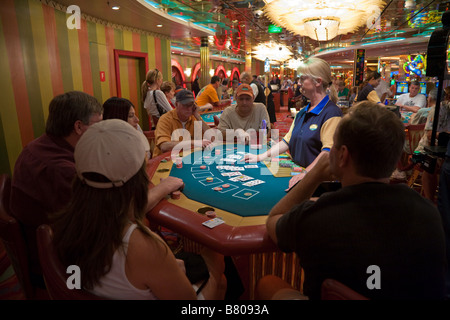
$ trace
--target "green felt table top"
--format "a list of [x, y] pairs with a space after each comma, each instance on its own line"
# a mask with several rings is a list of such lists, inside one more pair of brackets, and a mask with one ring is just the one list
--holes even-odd
[[[275, 204], [286, 194], [285, 190], [288, 186], [290, 177], [274, 177], [263, 163], [251, 164], [240, 161], [246, 153], [262, 153], [267, 149], [252, 149], [247, 145], [223, 145], [211, 151], [196, 151], [184, 157], [182, 168], [178, 168], [174, 164], [169, 175], [183, 179], [185, 186], [183, 193], [190, 199], [245, 217], [267, 215]], [[246, 181], [235, 181], [229, 180], [240, 176], [241, 174], [252, 178]], [[243, 184], [257, 179], [265, 182], [254, 186], [247, 186]], [[240, 175], [232, 176], [226, 176], [222, 174], [239, 171]], [[228, 170], [223, 166], [231, 166], [238, 167], [241, 171], [236, 169]], [[215, 191], [214, 187], [222, 187], [221, 191]], [[206, 181], [208, 177], [214, 178], [211, 182]], [[254, 168], [245, 167], [249, 165], [258, 166]], [[229, 188], [224, 188], [223, 184], [228, 184]]]

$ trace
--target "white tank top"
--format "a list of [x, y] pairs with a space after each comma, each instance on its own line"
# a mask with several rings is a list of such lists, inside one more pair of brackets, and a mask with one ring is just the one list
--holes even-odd
[[110, 271], [101, 278], [99, 284], [93, 288], [92, 293], [98, 296], [110, 299], [125, 300], [155, 300], [157, 299], [151, 291], [150, 289], [143, 290], [135, 287], [129, 282], [125, 272], [125, 266], [129, 240], [132, 233], [136, 228], [137, 224], [132, 224], [127, 231], [122, 240], [123, 244], [120, 248], [118, 248], [114, 254]]

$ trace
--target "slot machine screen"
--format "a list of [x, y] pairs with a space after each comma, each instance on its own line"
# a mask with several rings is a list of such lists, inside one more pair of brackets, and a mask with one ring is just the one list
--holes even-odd
[[420, 82], [420, 89], [419, 93], [422, 94], [426, 95], [427, 93], [426, 91], [427, 87], [427, 83], [425, 82]]
[[397, 82], [396, 87], [396, 95], [399, 95], [410, 92], [409, 91], [409, 83], [407, 82]]

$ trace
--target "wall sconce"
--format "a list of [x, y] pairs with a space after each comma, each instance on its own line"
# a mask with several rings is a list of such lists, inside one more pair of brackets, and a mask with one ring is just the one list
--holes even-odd
[[191, 75], [191, 73], [192, 69], [190, 68], [186, 68], [184, 72], [187, 77], [190, 77]]
[[215, 72], [215, 70], [214, 69], [210, 69], [209, 73], [211, 77], [213, 77]]
[[230, 77], [231, 75], [231, 70], [227, 70], [226, 73], [227, 77]]

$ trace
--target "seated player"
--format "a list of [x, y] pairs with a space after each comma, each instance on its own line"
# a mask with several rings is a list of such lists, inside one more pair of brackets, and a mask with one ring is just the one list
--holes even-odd
[[[221, 116], [218, 128], [222, 133], [223, 137], [226, 138], [228, 129], [234, 129], [233, 135], [240, 137], [247, 142], [249, 141], [249, 134], [246, 130], [253, 129], [257, 132], [262, 128], [263, 119], [267, 125], [266, 128], [270, 131], [270, 119], [266, 107], [262, 103], [254, 102], [253, 91], [249, 84], [241, 84], [236, 91], [236, 98], [237, 104], [227, 107], [223, 112]], [[228, 130], [228, 134], [232, 133]]]
[[409, 123], [411, 118], [414, 113], [418, 112], [419, 109], [426, 107], [427, 103], [426, 96], [420, 93], [420, 83], [417, 81], [412, 81], [410, 87], [410, 92], [400, 95], [395, 104], [395, 105], [399, 106], [401, 115], [404, 123]]
[[36, 230], [41, 224], [49, 223], [50, 215], [62, 209], [70, 199], [72, 183], [76, 173], [73, 157], [74, 148], [80, 138], [90, 125], [102, 120], [103, 107], [94, 97], [80, 91], [71, 91], [54, 97], [49, 105], [49, 113], [44, 134], [26, 145], [16, 161], [12, 181], [10, 204], [12, 213], [21, 225], [29, 251], [29, 263], [31, 282], [36, 286], [45, 288], [38, 256], [36, 237]]
[[188, 280], [182, 262], [176, 260], [172, 252], [163, 240], [142, 223], [146, 213], [149, 183], [146, 171], [146, 152], [150, 148], [147, 139], [124, 121], [116, 119], [110, 119], [98, 123], [87, 130], [75, 147], [74, 156], [77, 173], [73, 186], [73, 195], [67, 207], [61, 212], [54, 225], [54, 242], [57, 252], [64, 266], [77, 265], [81, 271], [81, 284], [87, 290], [99, 296], [110, 299], [152, 300], [157, 299], [223, 299], [226, 287], [226, 280], [223, 274], [225, 266], [223, 256], [208, 250], [202, 252], [209, 272], [209, 278], [201, 291]]
[[[104, 120], [111, 119], [119, 119], [125, 121], [141, 132], [139, 125], [138, 126], [139, 120], [135, 114], [135, 110], [131, 101], [125, 98], [111, 97], [104, 102], [103, 107], [104, 112], [103, 117]], [[182, 188], [184, 184], [182, 179], [169, 176], [161, 181], [158, 185], [155, 186], [149, 194], [147, 211], [151, 210], [158, 203], [169, 194]]]
[[[158, 122], [156, 129], [155, 136], [156, 141], [153, 153], [153, 157], [172, 150], [176, 147], [181, 149], [184, 148], [200, 147], [204, 148], [212, 142], [206, 139], [202, 139], [197, 141], [193, 139], [196, 137], [194, 127], [195, 122], [201, 123], [198, 127], [200, 132], [197, 133], [198, 136], [203, 137], [203, 135], [209, 128], [208, 124], [201, 118], [198, 107], [195, 102], [194, 96], [192, 92], [187, 90], [182, 90], [176, 94], [176, 108], [163, 115]], [[178, 130], [188, 135], [188, 137], [184, 136], [182, 141], [178, 141], [180, 136], [176, 137], [179, 132], [174, 132], [178, 129], [184, 129], [186, 130]]]
[[211, 79], [211, 83], [206, 86], [202, 88], [195, 99], [200, 111], [212, 110], [214, 107], [218, 107], [222, 104], [228, 101], [229, 99], [220, 100], [219, 94], [217, 92], [219, 88], [222, 84], [222, 81], [219, 76], [212, 76]]
[[[330, 152], [321, 157], [316, 165], [271, 211], [266, 223], [268, 234], [281, 250], [297, 254], [305, 274], [304, 294], [311, 299], [320, 299], [322, 282], [327, 278], [335, 279], [370, 299], [444, 299], [445, 245], [444, 234], [439, 213], [432, 203], [404, 184], [389, 184], [389, 178], [399, 159], [405, 139], [404, 126], [394, 113], [372, 102], [363, 102], [348, 113], [339, 124], [334, 135], [334, 144]], [[311, 195], [320, 183], [335, 177], [342, 181], [342, 189], [324, 194], [315, 201], [310, 200]], [[269, 297], [278, 290], [272, 285], [269, 277], [269, 284], [263, 279], [258, 287], [270, 291]]]
[[213, 76], [210, 83], [201, 89], [198, 94], [195, 101], [198, 106], [200, 111], [212, 110], [214, 106], [218, 107], [220, 102], [219, 96], [218, 95], [217, 90], [221, 85], [221, 80], [219, 76]]

